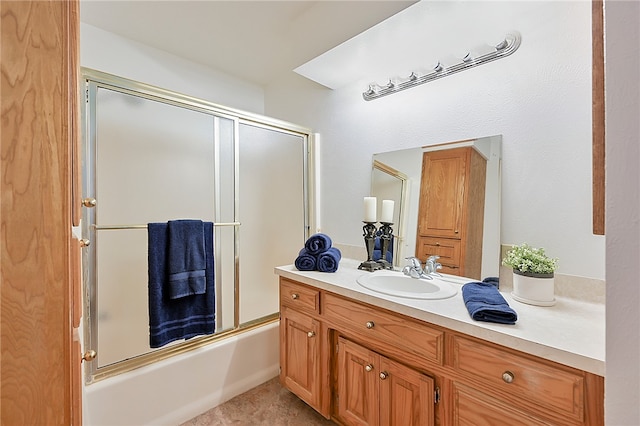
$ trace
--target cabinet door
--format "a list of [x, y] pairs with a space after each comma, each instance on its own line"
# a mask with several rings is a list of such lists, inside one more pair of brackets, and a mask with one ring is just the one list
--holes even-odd
[[499, 400], [460, 384], [454, 383], [452, 403], [453, 417], [452, 426], [493, 426], [498, 425], [521, 426], [541, 426], [550, 424], [529, 414], [525, 413], [514, 408], [512, 404], [507, 405], [499, 402]]
[[465, 183], [467, 164], [467, 148], [459, 148], [439, 151], [427, 152], [423, 154], [422, 180], [420, 194], [419, 217], [418, 221], [419, 234], [423, 236], [433, 236], [460, 239], [463, 226], [463, 209], [465, 193]]
[[338, 347], [337, 386], [337, 416], [344, 425], [378, 425], [378, 390], [379, 358], [377, 354], [361, 346], [339, 337]]
[[399, 425], [408, 426], [433, 426], [435, 421], [434, 380], [427, 376], [394, 361], [381, 357], [379, 378], [380, 390], [380, 426], [395, 426]]
[[315, 409], [321, 412], [320, 401], [320, 371], [321, 363], [320, 352], [321, 348], [319, 342], [320, 325], [319, 321], [297, 311], [283, 307], [281, 314], [280, 337], [280, 361], [281, 369], [280, 380], [283, 385]]

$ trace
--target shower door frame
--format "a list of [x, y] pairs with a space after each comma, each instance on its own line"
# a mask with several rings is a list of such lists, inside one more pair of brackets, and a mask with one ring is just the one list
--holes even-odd
[[[223, 225], [234, 226], [234, 321], [233, 328], [205, 336], [200, 336], [100, 367], [95, 363], [85, 363], [85, 383], [87, 384], [169, 358], [279, 320], [279, 312], [244, 323], [240, 322], [239, 236], [237, 230], [241, 225], [238, 220], [239, 210], [239, 128], [241, 124], [249, 125], [301, 137], [303, 145], [303, 190], [304, 236], [308, 239], [312, 229], [316, 229], [315, 212], [315, 136], [310, 129], [280, 120], [220, 105], [182, 94], [88, 68], [81, 68], [82, 96], [85, 100], [85, 108], [81, 108], [83, 128], [82, 181], [83, 197], [94, 193], [96, 178], [96, 107], [97, 89], [102, 88], [208, 114], [214, 118], [218, 117], [233, 120], [234, 170], [234, 221]], [[84, 343], [85, 351], [96, 348], [98, 331], [96, 289], [97, 277], [96, 256], [90, 244], [84, 251], [82, 260], [84, 304], [83, 311]], [[81, 227], [83, 237], [95, 242], [96, 225], [94, 209], [85, 209]]]

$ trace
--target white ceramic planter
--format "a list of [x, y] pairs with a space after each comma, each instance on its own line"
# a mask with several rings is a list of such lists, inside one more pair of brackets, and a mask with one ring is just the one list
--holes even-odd
[[540, 306], [553, 306], [556, 302], [554, 294], [554, 277], [542, 278], [521, 275], [513, 272], [513, 286], [512, 297], [517, 301], [528, 304]]

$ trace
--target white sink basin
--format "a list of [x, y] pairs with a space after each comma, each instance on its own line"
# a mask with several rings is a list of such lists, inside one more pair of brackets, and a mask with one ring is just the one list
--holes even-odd
[[370, 290], [380, 293], [393, 296], [416, 299], [445, 299], [453, 296], [457, 294], [457, 287], [436, 277], [432, 280], [411, 278], [399, 272], [384, 270], [364, 274], [356, 279], [358, 284]]

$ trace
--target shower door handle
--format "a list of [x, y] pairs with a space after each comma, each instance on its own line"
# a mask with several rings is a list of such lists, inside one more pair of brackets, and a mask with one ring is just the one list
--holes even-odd
[[82, 356], [81, 361], [88, 361], [86, 362], [92, 361], [96, 358], [97, 354], [98, 353], [94, 350], [87, 350]]
[[96, 206], [97, 202], [95, 198], [84, 198], [82, 201], [82, 206], [90, 208], [92, 208]]

